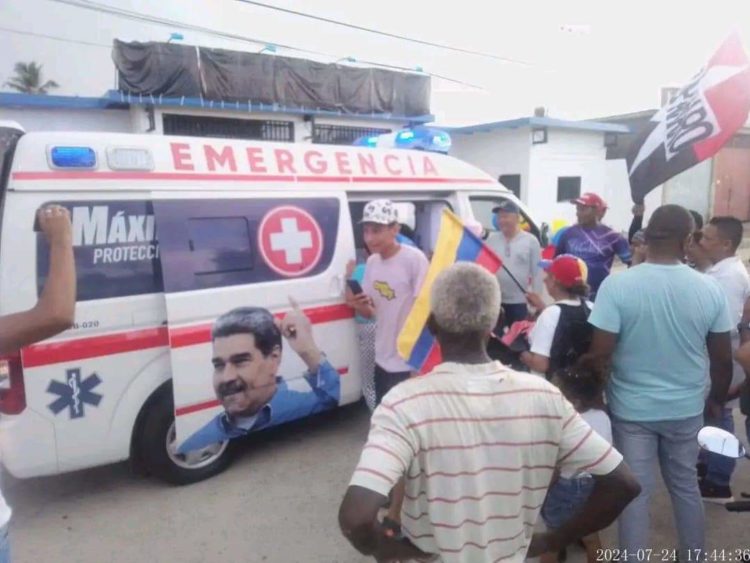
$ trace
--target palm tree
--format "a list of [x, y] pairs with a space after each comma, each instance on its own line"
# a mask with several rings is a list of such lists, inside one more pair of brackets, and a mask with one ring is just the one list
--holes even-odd
[[42, 66], [34, 62], [27, 63], [19, 62], [14, 65], [15, 76], [5, 83], [5, 85], [21, 93], [34, 94], [47, 94], [50, 89], [59, 87], [59, 84], [52, 80], [48, 80], [42, 84]]

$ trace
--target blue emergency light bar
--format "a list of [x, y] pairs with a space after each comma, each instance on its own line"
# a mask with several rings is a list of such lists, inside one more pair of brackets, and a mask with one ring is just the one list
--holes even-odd
[[354, 146], [364, 146], [374, 148], [378, 146], [378, 142], [379, 136], [371, 136], [367, 137], [362, 137], [354, 141]]
[[393, 133], [388, 133], [380, 135], [361, 137], [354, 142], [355, 146], [390, 148], [398, 148], [442, 153], [447, 154], [451, 148], [452, 142], [449, 134], [442, 130], [430, 127], [419, 126], [410, 129], [406, 129]]
[[50, 160], [53, 167], [58, 168], [84, 168], [91, 169], [95, 168], [97, 163], [96, 157], [96, 153], [91, 147], [74, 147], [56, 146], [51, 148], [50, 153]]

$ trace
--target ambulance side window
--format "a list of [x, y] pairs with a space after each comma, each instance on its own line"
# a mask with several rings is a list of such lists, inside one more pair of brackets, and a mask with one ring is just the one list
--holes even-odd
[[473, 213], [476, 220], [480, 222], [485, 229], [489, 231], [496, 231], [492, 210], [500, 202], [504, 199], [482, 198], [472, 197], [470, 200]]
[[[158, 293], [163, 291], [162, 277], [153, 207], [149, 200], [112, 200], [90, 201], [60, 202], [71, 212], [73, 231], [73, 242], [77, 279], [77, 302]], [[40, 232], [36, 234], [37, 257], [37, 290], [40, 294], [48, 275], [49, 261], [49, 248], [45, 238]]]
[[[407, 237], [421, 250], [429, 257], [432, 253], [437, 240], [442, 210], [446, 208], [452, 210], [450, 203], [446, 200], [417, 200], [411, 201], [395, 198], [393, 200], [398, 210], [401, 221], [401, 234]], [[360, 223], [366, 202], [362, 201], [349, 201], [350, 213], [353, 224], [355, 244], [358, 261], [365, 261], [367, 257], [363, 236], [363, 231]]]
[[[495, 215], [492, 211], [498, 204], [506, 200], [507, 198], [486, 196], [470, 196], [470, 203], [474, 216], [482, 225], [486, 230], [490, 232], [498, 230], [495, 222]], [[539, 240], [541, 236], [540, 231], [527, 215], [521, 212], [521, 227], [531, 233]]]
[[169, 293], [310, 277], [323, 273], [330, 265], [335, 250], [339, 227], [340, 204], [338, 199], [321, 197], [290, 200], [267, 199], [187, 200], [167, 200], [154, 202], [157, 222], [165, 291]]
[[192, 261], [195, 275], [207, 276], [229, 272], [253, 270], [253, 258], [248, 220], [244, 217], [221, 217], [219, 218], [193, 218], [188, 221], [189, 244], [192, 255]]

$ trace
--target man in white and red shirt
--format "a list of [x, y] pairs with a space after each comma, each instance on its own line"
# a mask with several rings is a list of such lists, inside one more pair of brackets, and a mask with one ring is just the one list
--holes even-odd
[[[539, 377], [511, 370], [487, 357], [486, 345], [500, 305], [500, 290], [496, 278], [475, 264], [458, 263], [441, 274], [433, 284], [429, 325], [439, 342], [445, 362], [425, 377], [410, 379], [389, 392], [374, 413], [369, 437], [340, 509], [339, 520], [343, 533], [359, 551], [382, 560], [429, 560], [431, 555], [446, 562], [522, 560], [547, 552], [555, 552], [572, 541], [609, 525], [641, 490], [619, 453], [589, 427], [557, 389]], [[560, 529], [542, 534], [532, 533], [556, 466], [566, 471], [588, 471], [596, 480], [594, 492], [580, 513]], [[385, 536], [376, 517], [394, 483], [406, 476], [406, 497], [402, 513], [403, 541]]]

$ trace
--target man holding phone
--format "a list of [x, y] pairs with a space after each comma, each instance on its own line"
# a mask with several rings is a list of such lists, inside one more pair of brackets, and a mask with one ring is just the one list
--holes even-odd
[[361, 222], [365, 243], [372, 253], [367, 262], [362, 287], [348, 282], [346, 293], [347, 302], [364, 318], [376, 318], [375, 367], [375, 379], [376, 399], [378, 404], [387, 392], [398, 383], [409, 378], [413, 370], [397, 352], [397, 338], [420, 290], [429, 266], [427, 259], [419, 249], [401, 244], [396, 240], [399, 232], [398, 212], [391, 200], [373, 200], [365, 206]]
[[363, 289], [359, 281], [355, 279], [348, 279], [347, 284], [348, 288], [354, 296], [358, 296], [358, 295], [363, 293]]

